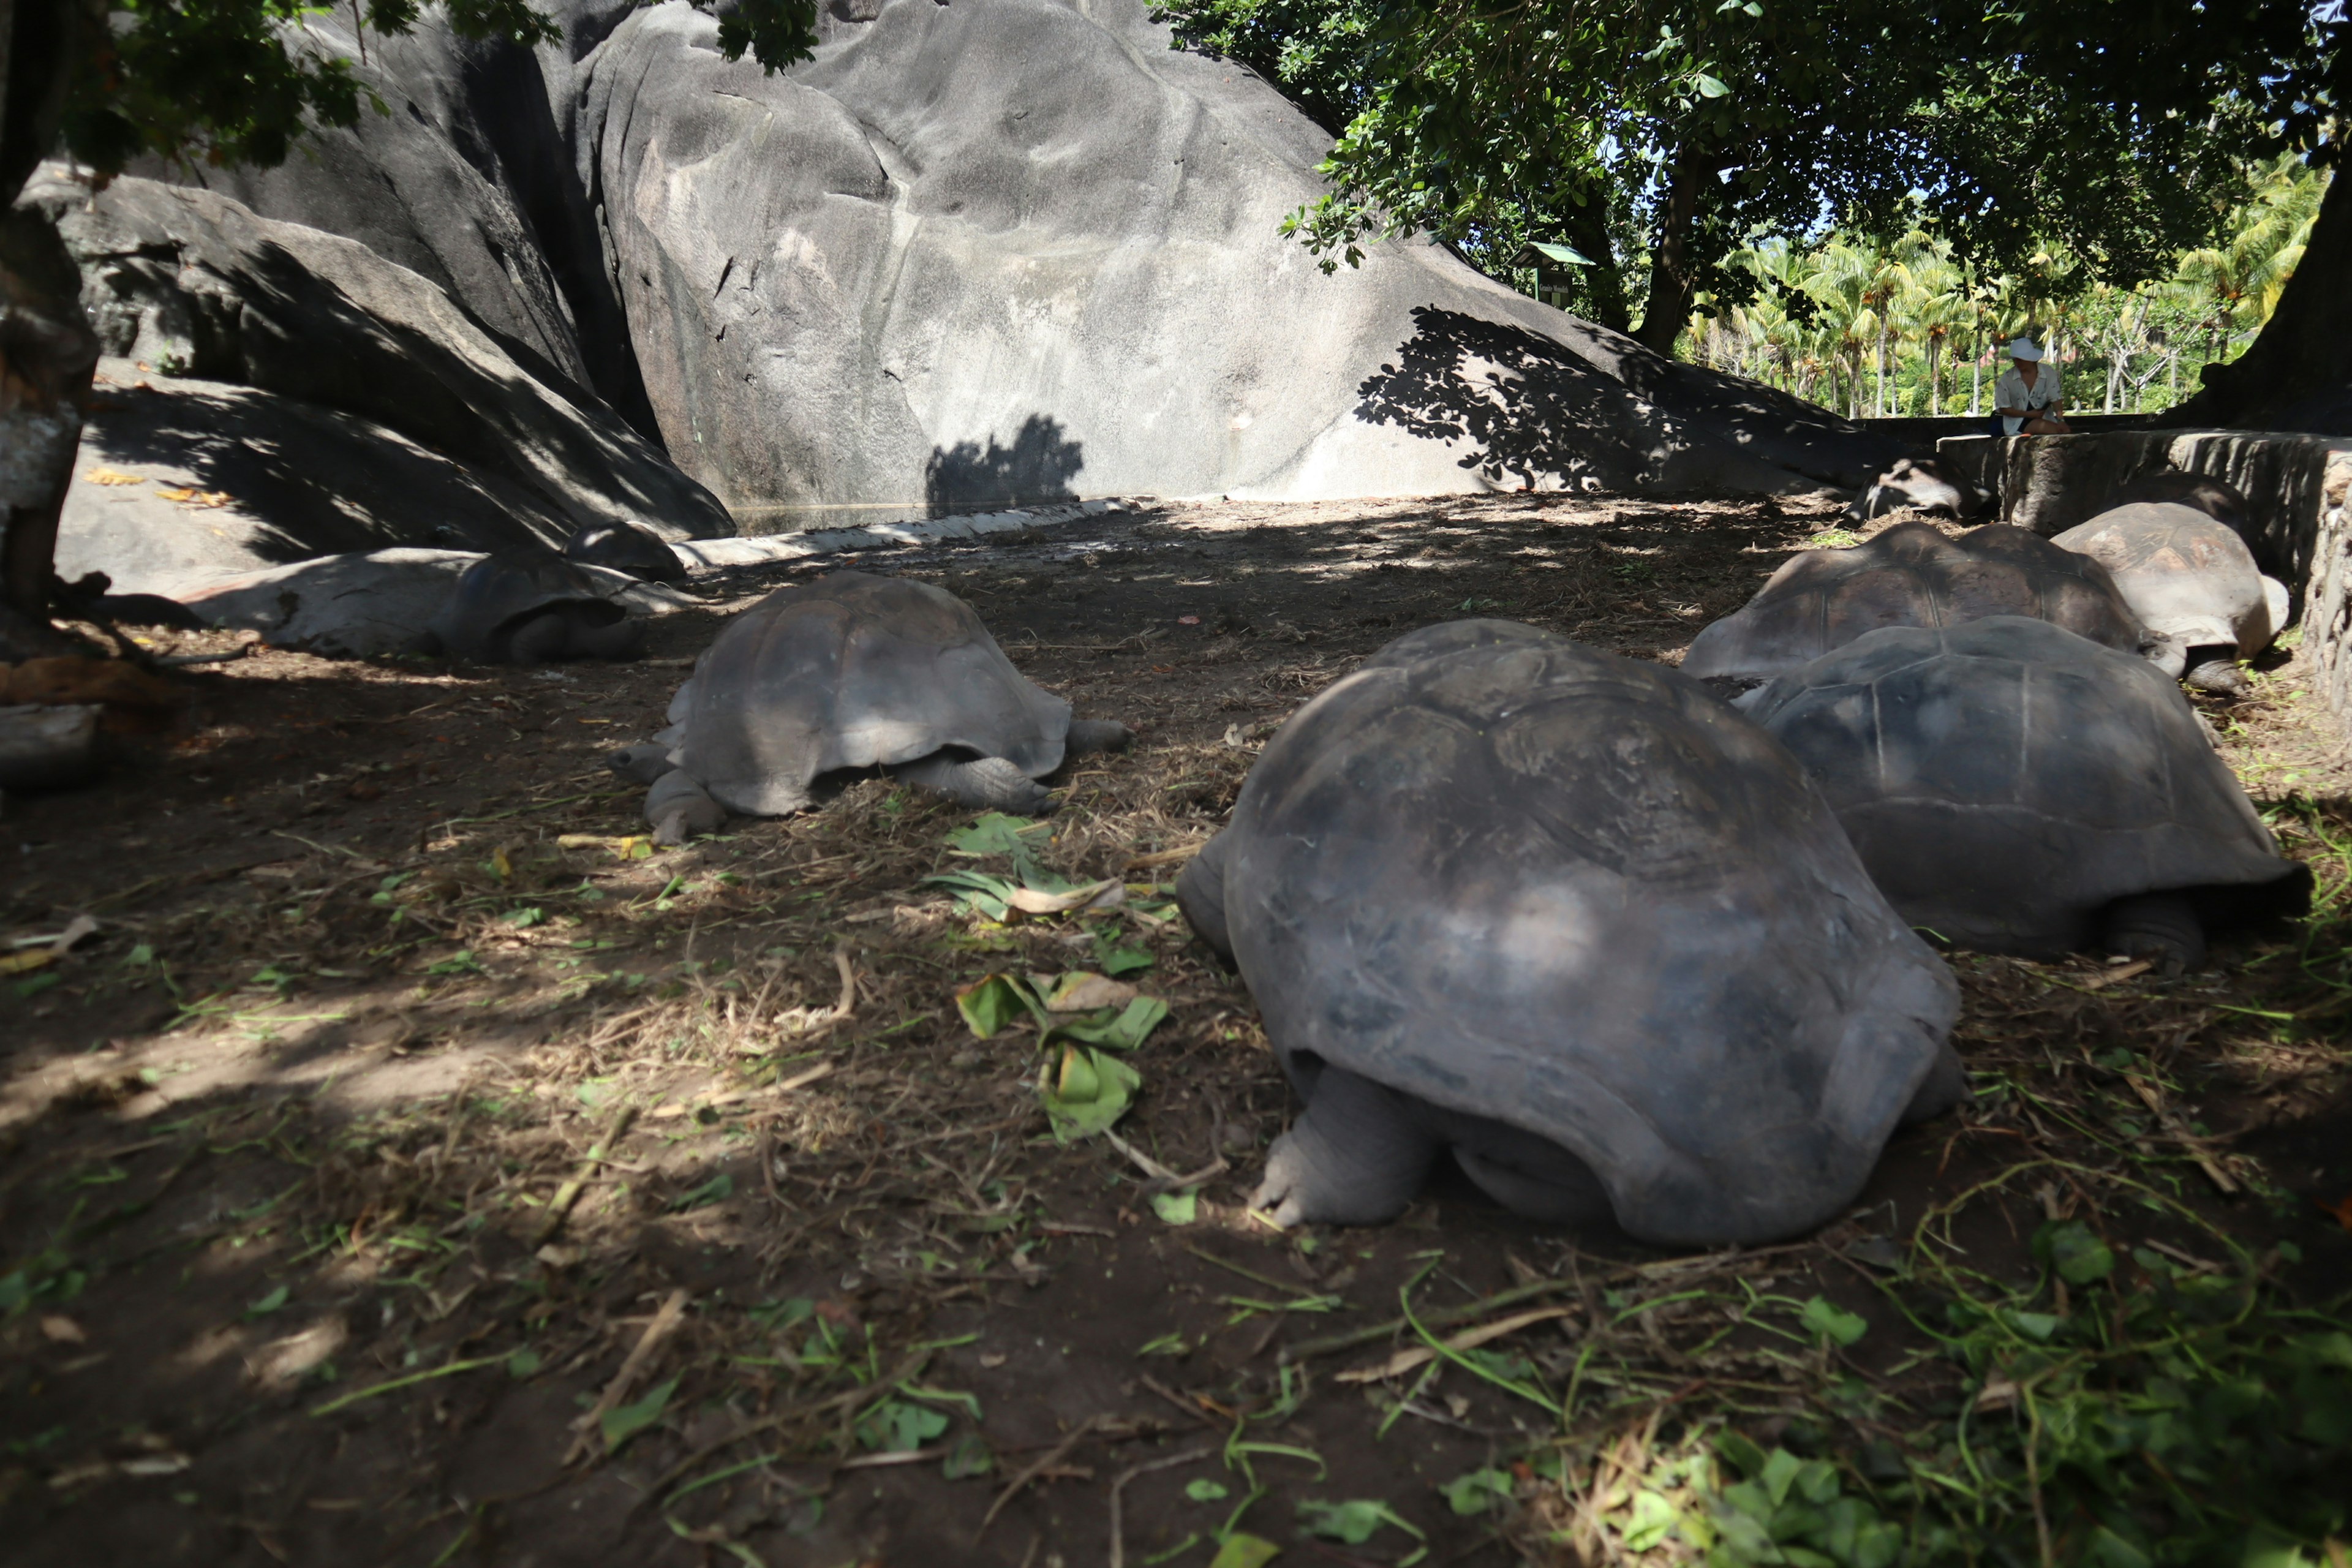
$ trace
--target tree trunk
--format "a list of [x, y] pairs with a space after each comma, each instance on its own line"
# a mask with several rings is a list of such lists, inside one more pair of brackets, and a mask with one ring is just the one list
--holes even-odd
[[1886, 331], [1883, 311], [1874, 354], [1874, 414], [1882, 417], [1886, 415], [1886, 365], [1885, 359]]
[[22, 185], [57, 141], [74, 66], [106, 32], [106, 0], [0, 0], [0, 660], [68, 650], [73, 646], [55, 630], [48, 618], [56, 531], [79, 437], [82, 417], [99, 346], [80, 308], [79, 273], [51, 226], [38, 215], [12, 209]]
[[2352, 436], [2352, 360], [2345, 351], [2352, 337], [2352, 182], [2339, 170], [2330, 182], [2299, 263], [2269, 321], [2244, 353], [2230, 364], [2208, 363], [2202, 371], [2203, 389], [2163, 416], [2164, 425], [2289, 429], [2334, 436]]
[[1941, 337], [1930, 336], [1927, 342], [1927, 352], [1931, 416], [1941, 416], [1940, 361]]
[[1969, 412], [1971, 416], [1980, 416], [1982, 356], [1980, 349], [1972, 362], [1971, 372], [1971, 391]]
[[1689, 253], [1699, 202], [1720, 165], [1717, 160], [1701, 157], [1685, 150], [1680, 156], [1659, 219], [1643, 321], [1633, 336], [1663, 357], [1672, 357], [1674, 345], [1688, 316], [1696, 291], [1696, 278]]
[[1571, 247], [1593, 264], [1584, 271], [1588, 300], [1595, 323], [1630, 335], [1632, 326], [1623, 278], [1609, 233], [1605, 193], [1591, 191], [1582, 204], [1570, 200], [1566, 205], [1565, 236]]
[[0, 658], [64, 651], [69, 645], [51, 628], [48, 617], [56, 535], [100, 347], [79, 307], [79, 275], [53, 227], [37, 213], [17, 208], [0, 217]]

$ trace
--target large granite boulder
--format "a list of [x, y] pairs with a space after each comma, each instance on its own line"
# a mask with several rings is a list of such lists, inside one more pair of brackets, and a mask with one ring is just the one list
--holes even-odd
[[1328, 140], [1265, 83], [1229, 63], [1173, 50], [1140, 0], [886, 0], [870, 24], [838, 27], [814, 62], [773, 76], [717, 53], [715, 19], [677, 0], [631, 13], [581, 62], [583, 182], [597, 191], [642, 374], [670, 453], [751, 525], [817, 520], [861, 505], [1000, 503], [1086, 492], [1228, 493], [1297, 498], [1523, 487], [1769, 492], [1865, 483], [1896, 451], [1819, 408], [1752, 384], [1681, 364], [1518, 295], [1426, 242], [1370, 246], [1361, 267], [1328, 275], [1278, 226], [1323, 188], [1314, 168]]
[[[131, 392], [103, 395], [85, 434], [84, 457], [158, 466], [231, 496], [268, 539], [248, 554], [226, 560], [213, 542], [175, 538], [179, 512], [131, 520], [118, 499], [102, 521], [91, 512], [101, 492], [79, 482], [70, 493], [60, 552], [79, 560], [101, 535], [108, 542], [95, 565], [130, 590], [154, 565], [195, 553], [229, 571], [341, 549], [457, 542], [494, 549], [521, 540], [558, 547], [582, 526], [634, 521], [677, 538], [735, 532], [724, 508], [595, 397], [561, 375], [521, 363], [437, 285], [353, 241], [302, 226], [264, 219], [219, 194], [123, 178], [99, 194], [52, 174], [29, 186], [25, 199], [48, 210], [84, 275], [84, 306], [108, 353], [130, 359], [109, 375]], [[192, 392], [165, 404], [138, 389], [139, 380]], [[384, 487], [376, 482], [397, 472], [427, 476], [419, 488]]]
[[[714, 18], [680, 1], [557, 0], [562, 41], [535, 52], [456, 40], [431, 16], [413, 37], [353, 65], [395, 111], [321, 141], [320, 156], [230, 184], [268, 214], [352, 237], [434, 279], [486, 331], [590, 382], [756, 531], [1097, 494], [1232, 494], [1283, 498], [1548, 488], [1774, 492], [1864, 485], [1900, 452], [1822, 409], [1751, 383], [1675, 363], [1511, 291], [1427, 242], [1381, 244], [1328, 277], [1278, 226], [1324, 188], [1314, 170], [1329, 140], [1263, 80], [1230, 63], [1174, 50], [1140, 0], [863, 0], [826, 8], [816, 60], [776, 74], [719, 56]], [[305, 24], [319, 47], [353, 52], [326, 15]]]

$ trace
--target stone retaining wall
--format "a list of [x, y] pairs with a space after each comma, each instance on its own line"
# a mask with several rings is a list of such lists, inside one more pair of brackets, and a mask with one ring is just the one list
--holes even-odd
[[2347, 491], [2352, 489], [2352, 441], [2289, 433], [2221, 430], [2137, 430], [2056, 437], [1946, 438], [1937, 443], [1937, 456], [2000, 500], [2001, 520], [2053, 536], [2105, 510], [2121, 486], [2145, 473], [2174, 468], [2226, 482], [2248, 498], [2248, 542], [2263, 569], [2289, 586], [2320, 696], [2336, 714], [2352, 721], [2352, 521], [2347, 521]]

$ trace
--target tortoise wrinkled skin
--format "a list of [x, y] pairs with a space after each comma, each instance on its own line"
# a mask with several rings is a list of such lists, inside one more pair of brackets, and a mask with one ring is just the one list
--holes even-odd
[[1026, 680], [1002, 652], [970, 605], [942, 590], [919, 582], [844, 571], [803, 586], [782, 588], [732, 619], [670, 705], [676, 763], [721, 805], [744, 815], [780, 816], [809, 805], [813, 781], [830, 772], [910, 763], [943, 752], [973, 759], [1000, 758], [1034, 781], [1054, 772], [1063, 761], [1071, 722], [1070, 705]]
[[2153, 665], [2030, 617], [1992, 617], [1949, 628], [1893, 628], [1875, 632], [1767, 687], [1748, 710], [1805, 765], [1881, 889], [1906, 920], [1966, 948], [2049, 956], [2084, 947], [2102, 936], [2104, 914], [2121, 900], [2166, 892], [2185, 893], [2206, 928], [2261, 914], [2296, 911], [2308, 901], [2308, 869], [2281, 858], [2249, 798], [2201, 734], [2196, 715], [2177, 686]]
[[[1801, 1232], [1839, 1214], [1861, 1188], [1897, 1121], [1948, 1106], [1961, 1080], [1947, 1038], [1958, 994], [1948, 968], [1889, 909], [1792, 757], [1692, 679], [1509, 622], [1467, 620], [1400, 638], [1294, 715], [1267, 746], [1243, 787], [1229, 825], [1179, 879], [1180, 900], [1195, 929], [1229, 952], [1257, 999], [1276, 1055], [1305, 1100], [1330, 1068], [1436, 1108], [1441, 1137], [1489, 1191], [1528, 1212], [1480, 1166], [1527, 1143], [1598, 1183], [1618, 1224], [1636, 1237], [1673, 1245], [1752, 1242]], [[1278, 1142], [1269, 1175], [1300, 1153]]]
[[1708, 626], [1694, 640], [1680, 668], [1691, 676], [1761, 682], [1789, 672], [1885, 626], [1944, 626], [1999, 615], [2030, 615], [2127, 653], [2140, 647], [2141, 626], [2103, 565], [2018, 527], [1988, 523], [1953, 541], [1927, 523], [1905, 521], [1853, 548], [1801, 552], [1784, 563], [1744, 608]]

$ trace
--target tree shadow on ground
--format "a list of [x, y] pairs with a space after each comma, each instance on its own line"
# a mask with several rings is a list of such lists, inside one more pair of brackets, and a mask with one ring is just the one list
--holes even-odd
[[1008, 447], [991, 436], [985, 443], [969, 440], [934, 450], [926, 467], [926, 499], [932, 516], [961, 510], [1025, 505], [1076, 499], [1069, 481], [1084, 468], [1083, 444], [1068, 438], [1062, 422], [1047, 415], [1031, 415], [1024, 421]]

